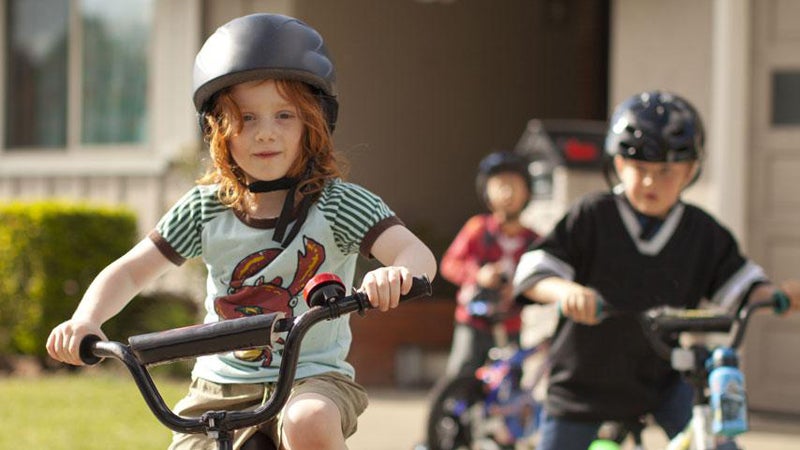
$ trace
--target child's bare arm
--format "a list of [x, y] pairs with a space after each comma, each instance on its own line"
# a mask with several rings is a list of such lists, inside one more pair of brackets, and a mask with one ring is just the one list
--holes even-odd
[[400, 295], [408, 292], [411, 288], [413, 276], [426, 275], [431, 281], [436, 274], [436, 261], [434, 256], [427, 246], [406, 228], [400, 225], [395, 225], [385, 230], [376, 240], [371, 250], [372, 255], [385, 266], [365, 274], [362, 284], [361, 290], [367, 293], [373, 305], [383, 311], [396, 307], [398, 303]]
[[780, 289], [786, 293], [790, 300], [790, 306], [789, 311], [794, 312], [792, 313], [800, 312], [800, 280], [787, 280], [779, 284]]
[[789, 308], [787, 312], [796, 312], [800, 311], [800, 281], [796, 280], [786, 280], [777, 285], [769, 284], [762, 284], [753, 289], [750, 293], [748, 300], [750, 302], [766, 300], [772, 297], [776, 290], [779, 289], [789, 298]]
[[72, 318], [55, 327], [48, 338], [46, 346], [48, 352], [54, 359], [75, 365], [82, 365], [78, 353], [80, 341], [88, 334], [96, 334], [105, 337], [100, 328], [102, 324], [122, 310], [127, 303], [147, 285], [174, 266], [156, 247], [149, 239], [143, 239], [128, 252], [101, 271], [86, 291]]

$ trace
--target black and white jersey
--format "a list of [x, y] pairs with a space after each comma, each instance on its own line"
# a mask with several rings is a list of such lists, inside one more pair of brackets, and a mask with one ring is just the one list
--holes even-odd
[[[558, 276], [595, 289], [614, 310], [641, 311], [658, 306], [697, 308], [704, 299], [728, 310], [736, 310], [754, 284], [767, 281], [762, 268], [742, 256], [731, 233], [708, 214], [698, 207], [679, 202], [653, 230], [620, 194], [599, 193], [584, 197], [562, 218], [553, 231], [523, 256], [515, 274], [515, 291], [523, 292], [545, 277]], [[555, 333], [566, 332], [564, 346], [554, 355], [547, 405], [550, 414], [569, 418], [599, 420], [632, 418], [652, 410], [660, 401], [659, 395], [678, 375], [651, 350], [634, 316], [611, 316], [593, 327], [561, 319]]]

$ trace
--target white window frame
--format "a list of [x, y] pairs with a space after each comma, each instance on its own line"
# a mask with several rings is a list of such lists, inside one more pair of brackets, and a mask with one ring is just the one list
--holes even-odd
[[[148, 130], [145, 142], [134, 144], [87, 144], [81, 142], [81, 88], [82, 84], [81, 61], [81, 20], [79, 0], [70, 0], [69, 25], [71, 29], [68, 45], [67, 144], [62, 148], [32, 148], [18, 149], [1, 147], [5, 141], [5, 108], [0, 108], [0, 176], [24, 176], [137, 175], [152, 175], [164, 172], [171, 160], [188, 146], [195, 146], [199, 139], [198, 127], [191, 101], [192, 67], [194, 56], [199, 48], [201, 36], [201, 0], [154, 0], [152, 30], [148, 62]], [[6, 35], [5, 25], [8, 9], [8, 0], [0, 0], [0, 56], [5, 63]], [[6, 71], [4, 66], [0, 72], [0, 101], [6, 101]]]

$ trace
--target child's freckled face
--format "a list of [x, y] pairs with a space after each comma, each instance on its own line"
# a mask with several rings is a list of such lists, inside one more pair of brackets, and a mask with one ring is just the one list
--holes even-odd
[[229, 139], [229, 146], [233, 159], [246, 175], [249, 183], [256, 180], [272, 181], [285, 176], [300, 153], [301, 141], [304, 129], [297, 108], [281, 95], [274, 80], [241, 83], [232, 89], [232, 98], [240, 109], [242, 119], [241, 130]]
[[669, 163], [640, 161], [617, 156], [614, 160], [615, 167], [624, 187], [626, 196], [633, 207], [642, 214], [658, 217], [665, 217], [673, 206], [678, 202], [682, 190], [688, 185], [692, 178], [694, 170], [694, 162], [673, 162]]

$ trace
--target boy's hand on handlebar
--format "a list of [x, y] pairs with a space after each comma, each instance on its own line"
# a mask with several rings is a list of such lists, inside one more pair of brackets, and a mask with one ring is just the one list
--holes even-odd
[[372, 306], [381, 311], [387, 311], [398, 306], [400, 296], [409, 292], [412, 286], [412, 274], [404, 267], [390, 266], [376, 269], [367, 273], [362, 280], [362, 284], [359, 290], [366, 293]]
[[598, 308], [599, 297], [596, 291], [590, 288], [576, 284], [566, 289], [558, 303], [560, 313], [574, 321], [589, 325], [593, 325], [599, 323]]
[[70, 319], [55, 327], [51, 332], [47, 340], [46, 347], [49, 355], [55, 360], [77, 366], [84, 365], [80, 358], [80, 344], [84, 337], [88, 335], [93, 334], [99, 336], [104, 340], [108, 340], [100, 328], [100, 327], [92, 322], [75, 319]]

